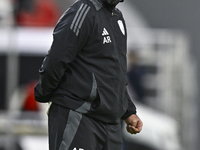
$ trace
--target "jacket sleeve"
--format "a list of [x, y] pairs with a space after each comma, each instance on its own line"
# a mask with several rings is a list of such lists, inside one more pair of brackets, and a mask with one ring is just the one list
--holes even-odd
[[125, 92], [128, 102], [128, 108], [124, 115], [120, 118], [123, 119], [123, 120], [127, 118], [133, 114], [136, 114], [136, 108], [129, 95], [127, 91], [127, 88]]
[[35, 97], [36, 101], [43, 102], [48, 102], [53, 92], [55, 91], [63, 76], [65, 71], [67, 68], [70, 62], [71, 62], [75, 59], [77, 54], [83, 47], [86, 43], [90, 33], [91, 29], [91, 22], [89, 19], [88, 15], [90, 8], [89, 6], [85, 7], [85, 9], [84, 13], [80, 14], [77, 13], [81, 10], [81, 4], [76, 4], [74, 7], [74, 5], [69, 8], [63, 15], [58, 22], [54, 30], [53, 35], [53, 41], [50, 49], [48, 53], [44, 59], [40, 69], [39, 70], [39, 76], [40, 74], [39, 81], [34, 89]]

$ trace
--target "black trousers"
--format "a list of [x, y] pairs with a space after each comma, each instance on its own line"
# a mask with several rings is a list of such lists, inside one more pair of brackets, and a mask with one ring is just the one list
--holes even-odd
[[49, 115], [48, 123], [49, 127], [49, 150], [122, 150], [123, 148], [121, 128], [121, 124], [113, 125], [107, 124], [101, 123], [103, 122], [96, 121], [84, 115], [79, 113], [63, 107], [53, 103], [50, 108]]

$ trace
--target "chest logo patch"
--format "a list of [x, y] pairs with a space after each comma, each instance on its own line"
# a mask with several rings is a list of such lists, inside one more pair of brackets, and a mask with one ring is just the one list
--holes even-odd
[[118, 20], [118, 24], [123, 35], [125, 35], [125, 29], [122, 21], [120, 20]]
[[104, 29], [103, 27], [102, 37], [103, 35], [103, 44], [111, 43], [112, 42], [108, 32], [105, 27]]

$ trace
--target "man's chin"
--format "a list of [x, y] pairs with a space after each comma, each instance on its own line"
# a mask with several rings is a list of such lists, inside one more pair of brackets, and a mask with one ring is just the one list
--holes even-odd
[[112, 5], [116, 5], [122, 0], [104, 0], [104, 2], [106, 2], [108, 4]]

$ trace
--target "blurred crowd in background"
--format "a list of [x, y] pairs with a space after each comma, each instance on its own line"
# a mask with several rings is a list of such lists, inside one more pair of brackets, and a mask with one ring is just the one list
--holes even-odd
[[[144, 122], [144, 128], [141, 134], [135, 135], [128, 135], [123, 127], [124, 150], [131, 150], [135, 149], [142, 150], [198, 150], [199, 139], [198, 128], [199, 123], [198, 118], [198, 69], [197, 61], [192, 57], [190, 49], [191, 45], [190, 36], [184, 30], [164, 28], [151, 28], [148, 22], [150, 18], [145, 18], [141, 12], [149, 6], [144, 7], [141, 3], [137, 2], [139, 7], [136, 7], [132, 1], [126, 1], [118, 6], [123, 13], [127, 24], [128, 32], [128, 69], [127, 76], [129, 80], [128, 89], [132, 99], [138, 108], [138, 114]], [[0, 150], [48, 150], [47, 131], [47, 117], [45, 113], [47, 105], [37, 103], [34, 99], [33, 89], [38, 79], [38, 70], [46, 53], [52, 42], [52, 31], [62, 13], [75, 1], [73, 0], [0, 0], [0, 98]]]

